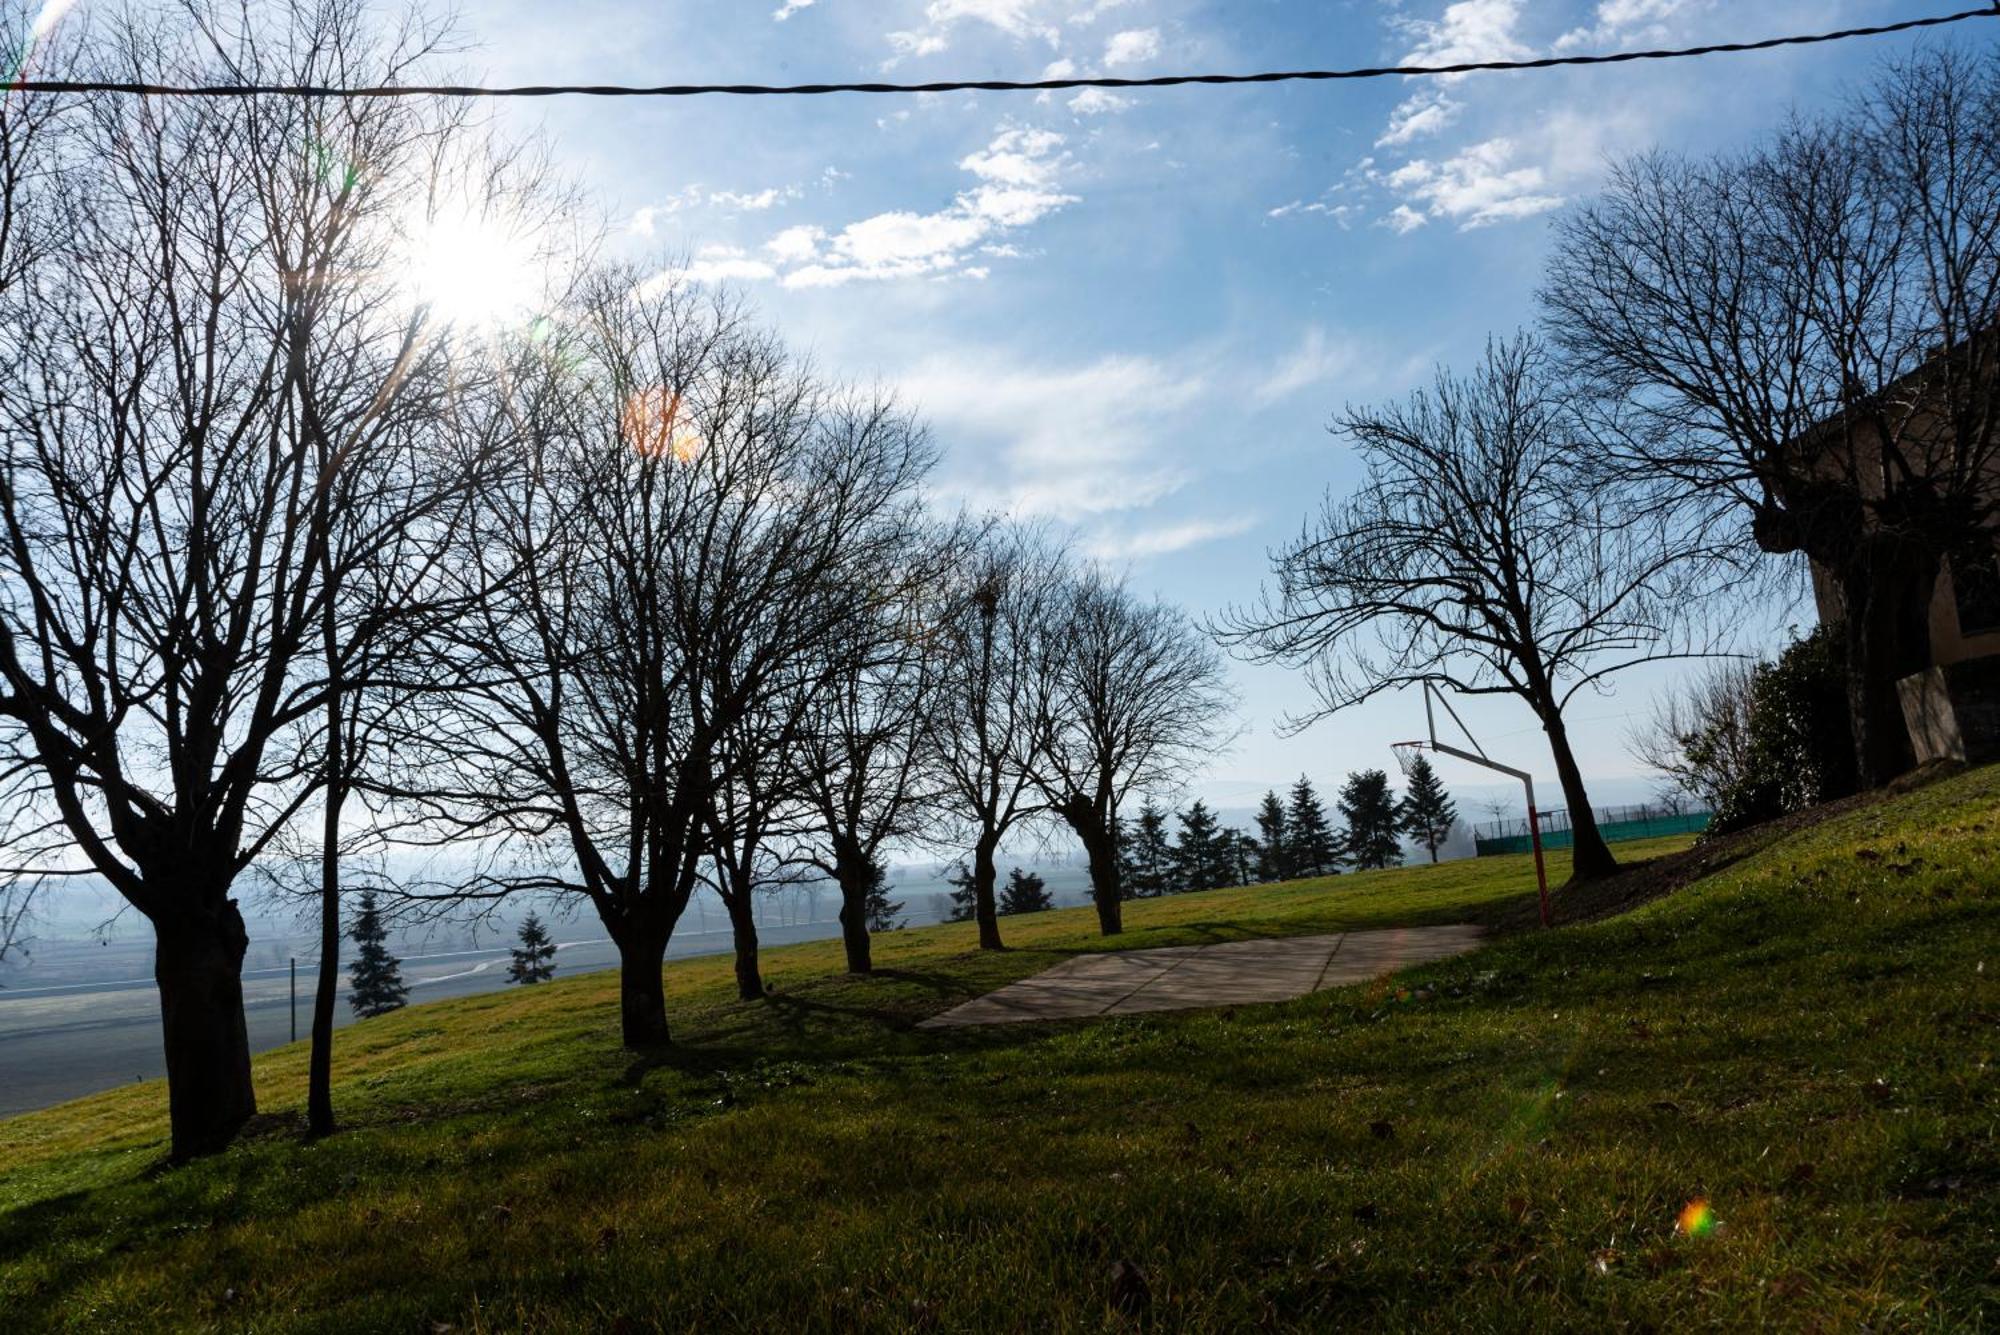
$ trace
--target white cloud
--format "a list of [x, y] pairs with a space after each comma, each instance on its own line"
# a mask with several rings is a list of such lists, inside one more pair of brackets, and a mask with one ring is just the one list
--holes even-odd
[[1145, 63], [1157, 59], [1162, 49], [1161, 38], [1158, 29], [1150, 28], [1117, 32], [1107, 42], [1104, 60], [1105, 65], [1112, 67]]
[[1151, 357], [1111, 356], [1084, 366], [1039, 366], [983, 350], [976, 353], [933, 357], [897, 378], [913, 406], [935, 421], [943, 437], [966, 445], [952, 457], [962, 471], [953, 480], [969, 500], [1021, 515], [1076, 520], [1146, 507], [1184, 486], [1191, 471], [1160, 449], [1205, 387]]
[[1000, 254], [1001, 235], [1033, 224], [1078, 199], [1059, 190], [1056, 183], [1068, 163], [1064, 136], [1052, 131], [1014, 127], [1000, 130], [983, 150], [967, 155], [958, 165], [982, 183], [959, 194], [950, 207], [934, 212], [890, 211], [855, 222], [833, 234], [817, 228], [789, 228], [765, 244], [767, 252], [789, 267], [781, 281], [791, 288], [839, 287], [855, 281], [927, 277], [962, 269], [967, 259], [977, 253]]
[[1142, 560], [1176, 553], [1202, 544], [1243, 534], [1256, 524], [1256, 515], [1245, 515], [1227, 519], [1198, 519], [1118, 532], [1100, 532], [1086, 540], [1086, 549], [1092, 557], [1111, 562]]
[[1427, 225], [1429, 220], [1425, 215], [1404, 204], [1399, 204], [1382, 220], [1384, 225], [1389, 227], [1400, 235], [1406, 235]]
[[1627, 48], [1668, 37], [1676, 30], [1670, 20], [1712, 7], [1712, 0], [1601, 0], [1596, 8], [1594, 25], [1580, 26], [1562, 35], [1555, 44], [1556, 51], [1564, 53], [1581, 48]]
[[1440, 163], [1418, 158], [1384, 177], [1387, 186], [1405, 197], [1404, 212], [1391, 215], [1396, 230], [1406, 232], [1421, 224], [1413, 222], [1410, 202], [1421, 202], [1428, 216], [1457, 221], [1463, 230], [1535, 216], [1562, 206], [1566, 199], [1550, 189], [1549, 174], [1541, 165], [1515, 166], [1516, 148], [1513, 140], [1500, 136], [1468, 148]]
[[776, 271], [770, 264], [737, 254], [705, 254], [682, 268], [670, 271], [655, 280], [676, 279], [701, 283], [718, 283], [736, 281], [766, 281], [776, 276]]
[[1131, 99], [1104, 88], [1085, 88], [1070, 99], [1067, 105], [1073, 113], [1082, 116], [1120, 113], [1130, 108], [1133, 104]]
[[708, 198], [708, 202], [715, 207], [737, 211], [766, 211], [781, 203], [798, 198], [803, 193], [796, 187], [770, 188], [754, 193], [745, 193], [724, 191], [712, 193]]
[[772, 14], [775, 21], [782, 22], [786, 21], [799, 11], [812, 7], [817, 0], [784, 0], [783, 4]]
[[1438, 20], [1398, 20], [1398, 25], [1416, 41], [1404, 60], [1410, 64], [1445, 65], [1501, 60], [1519, 60], [1533, 56], [1533, 51], [1516, 33], [1524, 0], [1458, 0], [1447, 6]]
[[1455, 123], [1463, 109], [1463, 105], [1439, 92], [1431, 91], [1417, 94], [1403, 102], [1392, 112], [1389, 124], [1382, 136], [1376, 140], [1376, 147], [1400, 146], [1419, 138], [1435, 134]]
[[[1109, 12], [1125, 7], [1132, 0], [1099, 0], [1080, 4], [1075, 0], [931, 0], [923, 9], [923, 23], [919, 26], [886, 34], [894, 56], [890, 66], [905, 58], [934, 54], [948, 49], [961, 25], [984, 25], [1018, 41], [1034, 41], [1056, 49], [1063, 45], [1065, 29], [1091, 26]], [[1068, 77], [1061, 74], [1049, 74], [1051, 78]]]
[[1260, 407], [1269, 406], [1311, 387], [1330, 388], [1330, 382], [1343, 379], [1352, 380], [1370, 366], [1367, 349], [1355, 339], [1331, 336], [1325, 328], [1314, 324], [1304, 332], [1299, 343], [1252, 391], [1253, 400]]

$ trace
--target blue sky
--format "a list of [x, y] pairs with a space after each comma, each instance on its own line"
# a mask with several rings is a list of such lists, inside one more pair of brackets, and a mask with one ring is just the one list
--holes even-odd
[[[1351, 483], [1355, 461], [1323, 428], [1341, 404], [1403, 394], [1441, 361], [1468, 361], [1488, 335], [1532, 320], [1532, 295], [1553, 212], [1591, 191], [1608, 158], [1654, 145], [1702, 151], [1753, 140], [1795, 105], [1821, 104], [1909, 42], [1892, 39], [1705, 61], [1439, 80], [1094, 94], [531, 102], [498, 113], [546, 135], [555, 160], [605, 211], [613, 248], [738, 285], [765, 319], [836, 375], [895, 386], [928, 417], [945, 452], [941, 491], [1073, 526], [1080, 546], [1130, 570], [1134, 583], [1204, 612], [1256, 594], [1269, 546], [1288, 536], [1324, 491]], [[1312, 67], [1603, 50], [1813, 31], [1963, 8], [1930, 0], [737, 0], [721, 3], [471, 0], [462, 7], [466, 72], [505, 82], [912, 80]], [[1241, 741], [1191, 788], [1232, 808], [1304, 771], [1329, 782], [1351, 768], [1388, 764], [1387, 742], [1421, 731], [1416, 699], [1386, 700], [1285, 740], [1273, 722], [1308, 697], [1288, 673], [1238, 668], [1247, 724]], [[1647, 673], [1573, 707], [1582, 759], [1608, 802], [1642, 792], [1624, 737], [1666, 677]], [[1531, 717], [1510, 702], [1478, 702], [1467, 716], [1495, 750], [1550, 771]], [[1987, 26], [1967, 25], [1955, 41], [1991, 42]]]

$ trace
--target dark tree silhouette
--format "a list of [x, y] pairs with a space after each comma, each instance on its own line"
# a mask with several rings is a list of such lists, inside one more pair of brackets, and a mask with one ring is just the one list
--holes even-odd
[[1048, 911], [1055, 907], [1053, 898], [1046, 889], [1044, 879], [1017, 867], [1011, 871], [999, 900], [998, 909], [1004, 916]]
[[1339, 839], [1330, 822], [1326, 811], [1308, 778], [1302, 775], [1292, 788], [1286, 812], [1287, 844], [1285, 875], [1287, 879], [1331, 875], [1340, 869], [1341, 851]]
[[886, 932], [898, 929], [903, 923], [904, 902], [891, 899], [885, 870], [879, 862], [873, 862], [870, 868], [870, 875], [864, 901], [867, 930], [872, 933]]
[[978, 915], [978, 894], [976, 877], [960, 862], [946, 882], [953, 887], [948, 897], [949, 909], [946, 921], [955, 922], [974, 921]]
[[[174, 1158], [219, 1150], [255, 1111], [240, 978], [249, 936], [234, 895], [236, 880], [344, 769], [318, 732], [372, 670], [356, 650], [402, 614], [395, 561], [422, 563], [428, 514], [463, 488], [451, 446], [422, 432], [442, 386], [443, 343], [408, 291], [380, 282], [408, 226], [402, 208], [433, 190], [435, 164], [451, 150], [452, 113], [419, 105], [359, 107], [316, 98], [155, 101], [109, 97], [81, 101], [47, 123], [32, 99], [7, 112], [0, 343], [8, 392], [0, 411], [0, 772], [26, 810], [9, 827], [62, 834], [71, 861], [112, 885], [154, 928]], [[256, 23], [208, 12], [125, 17], [101, 29], [79, 61], [103, 77], [317, 84], [402, 79], [427, 58], [425, 23], [383, 36], [355, 5], [256, 8]], [[331, 1124], [323, 1098], [313, 1098], [316, 1128]]]
[[1161, 602], [1140, 602], [1126, 587], [1093, 569], [1071, 578], [1060, 591], [1058, 615], [1049, 620], [1039, 644], [1038, 672], [1046, 700], [1037, 713], [1040, 745], [1031, 772], [1049, 808], [1068, 825], [1086, 849], [1101, 933], [1108, 936], [1122, 931], [1122, 864], [1116, 836], [1120, 808], [1132, 795], [1168, 783], [1198, 759], [1214, 754], [1224, 741], [1222, 722], [1232, 706], [1221, 659], [1210, 640], [1179, 610]]
[[1175, 890], [1182, 892], [1204, 891], [1221, 887], [1228, 882], [1232, 857], [1229, 845], [1233, 841], [1204, 802], [1198, 800], [1178, 816], [1180, 827], [1173, 850], [1172, 864]]
[[372, 891], [365, 891], [360, 895], [358, 913], [351, 929], [351, 936], [357, 947], [356, 958], [350, 970], [350, 1007], [360, 1018], [371, 1018], [400, 1008], [406, 1004], [408, 990], [401, 977], [399, 962], [387, 949], [387, 931]]
[[1346, 858], [1359, 870], [1379, 869], [1399, 865], [1402, 860], [1400, 837], [1401, 821], [1397, 803], [1390, 789], [1387, 773], [1381, 770], [1369, 770], [1350, 774], [1336, 803], [1345, 823], [1343, 846]]
[[982, 949], [1003, 949], [997, 918], [997, 849], [1009, 830], [1044, 811], [1035, 771], [1049, 687], [1042, 674], [1042, 641], [1047, 623], [1059, 613], [1064, 556], [1040, 532], [1001, 524], [989, 530], [951, 573], [931, 640], [938, 667], [935, 707], [929, 712], [928, 742], [942, 792], [937, 810], [969, 836], [972, 857], [967, 887]]
[[1167, 893], [1172, 872], [1172, 850], [1167, 831], [1168, 814], [1149, 799], [1142, 804], [1137, 822], [1131, 828], [1129, 836], [1121, 845], [1124, 890], [1131, 898], [1151, 898]]
[[1458, 813], [1454, 803], [1427, 757], [1419, 754], [1411, 764], [1407, 790], [1398, 808], [1400, 829], [1428, 851], [1432, 864], [1438, 862], [1438, 849], [1450, 836], [1458, 820]]
[[452, 690], [417, 727], [435, 752], [420, 798], [444, 838], [475, 832], [492, 852], [478, 875], [444, 892], [466, 901], [541, 889], [588, 900], [619, 949], [622, 1039], [635, 1048], [669, 1041], [661, 970], [668, 942], [727, 832], [741, 852], [746, 831], [720, 806], [772, 781], [772, 756], [791, 754], [784, 731], [822, 684], [827, 645], [858, 615], [868, 572], [891, 554], [873, 545], [883, 516], [903, 509], [933, 457], [918, 428], [890, 402], [829, 388], [745, 322], [730, 302], [628, 270], [602, 270], [581, 286], [573, 328], [551, 332], [495, 411], [518, 435], [517, 476], [484, 490], [476, 529], [455, 562], [478, 596], [436, 656]]
[[1254, 659], [1304, 667], [1320, 700], [1319, 709], [1293, 726], [1358, 705], [1385, 691], [1431, 682], [1466, 694], [1514, 694], [1531, 706], [1547, 737], [1573, 822], [1575, 879], [1607, 876], [1617, 865], [1597, 829], [1563, 715], [1571, 699], [1626, 667], [1695, 652], [1684, 627], [1701, 605], [1702, 554], [1647, 514], [1631, 512], [1617, 495], [1594, 488], [1584, 413], [1534, 338], [1491, 342], [1480, 368], [1462, 379], [1440, 370], [1433, 388], [1385, 409], [1349, 410], [1338, 424], [1367, 460], [1368, 479], [1346, 500], [1328, 500], [1317, 522], [1274, 558], [1276, 584], [1258, 607], [1228, 617], [1231, 640]]
[[518, 934], [519, 944], [510, 951], [510, 963], [507, 976], [510, 984], [530, 985], [550, 980], [555, 972], [556, 946], [538, 915], [531, 913], [521, 924]]
[[1259, 833], [1255, 863], [1255, 876], [1258, 881], [1267, 883], [1285, 880], [1290, 876], [1291, 858], [1287, 827], [1287, 814], [1285, 806], [1274, 791], [1268, 791], [1264, 797], [1255, 818]]
[[1742, 551], [1808, 555], [1839, 595], [1854, 746], [1863, 785], [1881, 784], [1912, 762], [1896, 681], [1931, 665], [1927, 615], [1942, 566], [1958, 558], [1968, 572], [1990, 564], [2000, 509], [2000, 147], [2000, 58], [1942, 48], [1893, 64], [1843, 110], [1795, 119], [1762, 148], [1698, 161], [1659, 152], [1619, 164], [1603, 197], [1562, 220], [1542, 299], [1554, 336], [1603, 396], [1629, 415], [1602, 439], [1604, 463], [1690, 531], [1731, 539]]

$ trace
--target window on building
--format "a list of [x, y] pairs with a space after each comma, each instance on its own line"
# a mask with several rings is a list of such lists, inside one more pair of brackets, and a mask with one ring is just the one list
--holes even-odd
[[1952, 562], [1952, 580], [1960, 633], [1966, 636], [2000, 630], [2000, 553], [1989, 553], [1972, 560], [1957, 559]]

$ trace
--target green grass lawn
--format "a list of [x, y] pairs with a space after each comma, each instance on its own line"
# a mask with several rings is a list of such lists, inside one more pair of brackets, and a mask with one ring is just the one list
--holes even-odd
[[[1241, 1328], [1412, 1325], [1505, 1329], [1782, 1325], [1816, 1329], [1980, 1328], [2000, 1302], [2000, 1087], [1992, 1068], [2000, 1022], [2000, 770], [1987, 769], [1836, 818], [1635, 912], [1590, 926], [1509, 936], [1475, 955], [1281, 1005], [1037, 1027], [915, 1032], [913, 1021], [1080, 951], [1446, 921], [1515, 921], [1530, 875], [1525, 859], [1492, 860], [1132, 904], [1125, 938], [1099, 942], [1086, 909], [1005, 922], [1014, 951], [982, 957], [967, 926], [906, 931], [879, 941], [884, 977], [846, 980], [833, 943], [770, 951], [774, 998], [736, 1003], [726, 959], [677, 962], [667, 973], [681, 1047], [658, 1063], [619, 1052], [611, 976], [419, 1007], [342, 1032], [336, 1054], [342, 1135], [307, 1147], [284, 1117], [217, 1159], [165, 1172], [162, 1089], [136, 1086], [0, 1124], [0, 1328], [484, 1329]], [[303, 1049], [258, 1059], [265, 1111], [293, 1114], [302, 1101]], [[1110, 1307], [1115, 1262], [1142, 1268], [1150, 1301], [1135, 1319]], [[1684, 1232], [1676, 1222], [1698, 1200], [1712, 1226]]]

